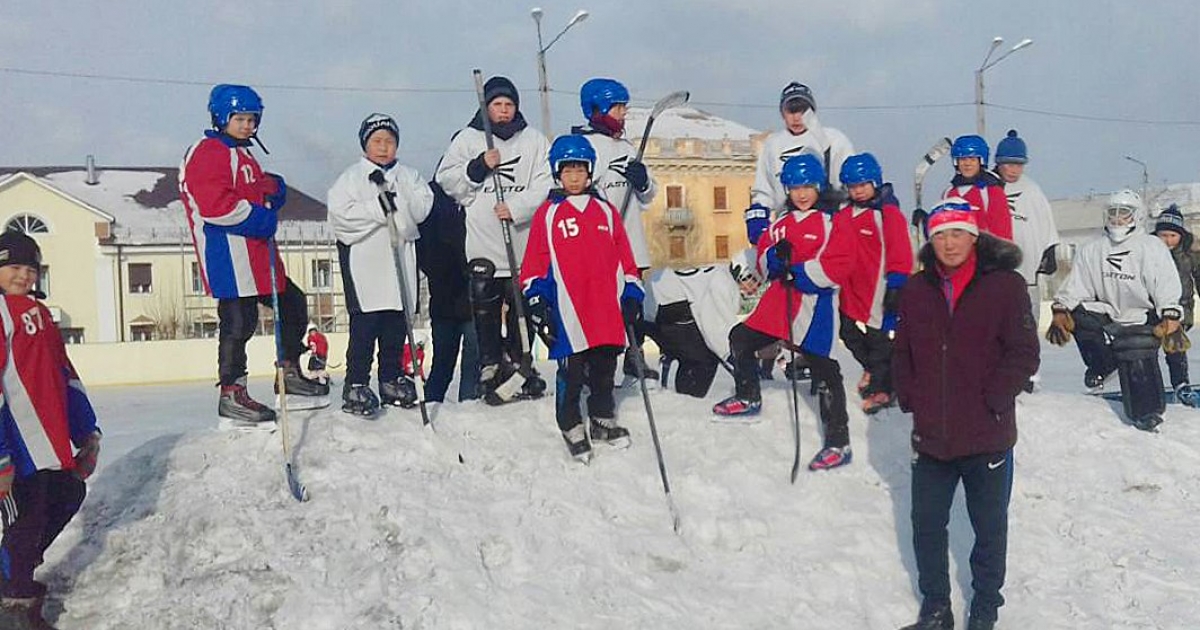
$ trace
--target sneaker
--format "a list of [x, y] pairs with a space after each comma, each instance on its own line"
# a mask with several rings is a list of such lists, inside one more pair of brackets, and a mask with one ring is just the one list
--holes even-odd
[[857, 390], [860, 396], [864, 396], [863, 395], [870, 383], [871, 376], [869, 372], [865, 371], [864, 370], [863, 374], [857, 384]]
[[1134, 427], [1140, 430], [1150, 432], [1157, 432], [1157, 428], [1163, 421], [1162, 417], [1156, 413], [1149, 413], [1133, 421], [1132, 423]]
[[606, 418], [592, 417], [590, 428], [590, 437], [592, 442], [603, 442], [615, 448], [626, 448], [631, 444], [629, 430], [617, 424], [615, 418]]
[[816, 454], [809, 465], [809, 470], [813, 471], [830, 469], [835, 468], [849, 464], [852, 460], [852, 453], [849, 446], [843, 447], [826, 447]]
[[348, 413], [365, 417], [373, 417], [380, 411], [380, 400], [367, 384], [353, 384], [346, 383], [343, 388], [343, 400], [342, 411]]
[[[289, 396], [307, 396], [312, 397], [327, 396], [329, 392], [329, 386], [316, 380], [305, 378], [295, 364], [285, 363], [282, 367], [284, 385]], [[279, 395], [278, 382], [276, 382], [275, 393]]]
[[927, 609], [924, 605], [917, 621], [914, 623], [903, 627], [899, 630], [954, 630], [954, 618], [950, 603], [935, 606]]
[[380, 382], [379, 387], [379, 403], [384, 406], [396, 406], [404, 408], [413, 408], [417, 403], [417, 391], [415, 383], [408, 376], [403, 376], [391, 382]]
[[1189, 407], [1196, 407], [1200, 406], [1200, 392], [1190, 384], [1183, 383], [1175, 387], [1175, 391], [1176, 399], [1179, 403]]
[[585, 463], [590, 459], [591, 446], [588, 440], [584, 424], [580, 422], [568, 430], [562, 433], [563, 438], [572, 457]]
[[240, 423], [255, 424], [275, 421], [276, 415], [273, 410], [251, 398], [246, 389], [244, 378], [239, 378], [235, 384], [221, 387], [218, 409], [218, 415]]
[[866, 395], [862, 403], [862, 411], [868, 415], [872, 415], [886, 408], [893, 406], [895, 403], [894, 397], [890, 394], [885, 392], [878, 392]]
[[732, 396], [714, 405], [712, 410], [715, 415], [720, 416], [732, 417], [747, 416], [757, 416], [761, 410], [761, 400], [749, 400], [740, 398], [736, 396]]

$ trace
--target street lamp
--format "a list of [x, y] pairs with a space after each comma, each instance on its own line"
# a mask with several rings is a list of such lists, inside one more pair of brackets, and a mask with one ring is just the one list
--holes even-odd
[[539, 78], [539, 90], [541, 98], [541, 114], [542, 130], [546, 135], [550, 135], [551, 124], [550, 119], [549, 90], [545, 60], [545, 54], [570, 28], [586, 19], [589, 15], [588, 11], [582, 9], [578, 10], [562, 30], [547, 44], [543, 45], [541, 26], [541, 20], [543, 13], [541, 7], [536, 7], [531, 10], [531, 15], [537, 25], [538, 47], [537, 57]]
[[1125, 155], [1124, 159], [1135, 163], [1141, 166], [1143, 175], [1142, 182], [1142, 192], [1141, 192], [1143, 204], [1148, 204], [1147, 194], [1148, 190], [1148, 168], [1146, 163], [1130, 155]]
[[977, 134], [986, 138], [984, 106], [984, 83], [983, 76], [985, 71], [999, 63], [1015, 52], [1031, 45], [1034, 40], [1026, 38], [992, 61], [991, 56], [1004, 40], [998, 36], [993, 39], [988, 52], [979, 68], [975, 72], [975, 98], [977, 121]]

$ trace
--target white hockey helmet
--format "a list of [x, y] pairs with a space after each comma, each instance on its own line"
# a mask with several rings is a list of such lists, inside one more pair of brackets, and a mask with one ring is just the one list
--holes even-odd
[[1145, 208], [1141, 197], [1135, 192], [1129, 189], [1124, 189], [1111, 194], [1105, 209], [1105, 218], [1104, 229], [1111, 240], [1116, 243], [1122, 242], [1142, 228], [1145, 222]]

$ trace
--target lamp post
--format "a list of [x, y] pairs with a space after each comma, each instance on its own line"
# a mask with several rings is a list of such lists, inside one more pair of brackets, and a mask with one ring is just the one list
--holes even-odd
[[1143, 204], [1148, 204], [1149, 200], [1147, 199], [1148, 187], [1148, 168], [1146, 163], [1141, 160], [1129, 155], [1125, 155], [1124, 159], [1128, 160], [1141, 166], [1143, 175], [1142, 180], [1142, 189], [1141, 193]]
[[982, 137], [986, 137], [986, 132], [984, 108], [984, 72], [999, 63], [1015, 52], [1031, 45], [1033, 40], [1027, 38], [1015, 45], [1005, 53], [993, 60], [991, 58], [993, 53], [1004, 41], [1002, 37], [997, 36], [993, 39], [988, 52], [980, 66], [975, 72], [975, 97], [977, 124], [977, 133]]
[[570, 28], [586, 19], [589, 15], [588, 11], [582, 9], [578, 10], [561, 31], [550, 40], [548, 44], [543, 45], [541, 26], [541, 19], [544, 13], [540, 7], [536, 7], [531, 10], [531, 15], [537, 27], [538, 44], [537, 61], [538, 65], [539, 89], [541, 100], [541, 120], [543, 133], [549, 136], [551, 126], [549, 98], [549, 90], [545, 60], [545, 54]]

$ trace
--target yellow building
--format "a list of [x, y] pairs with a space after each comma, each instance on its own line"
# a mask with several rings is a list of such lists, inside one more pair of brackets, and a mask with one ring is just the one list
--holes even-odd
[[[111, 342], [217, 336], [216, 301], [204, 294], [182, 204], [178, 199], [177, 168], [95, 168], [90, 159], [87, 167], [0, 168], [0, 226], [30, 233], [42, 248], [44, 265], [40, 285], [58, 325], [68, 343]], [[295, 189], [290, 189], [277, 237], [289, 277], [308, 293], [310, 318], [327, 330], [345, 327], [346, 317], [335, 251], [324, 204]], [[264, 312], [263, 330], [271, 332], [270, 311]]]
[[[685, 107], [666, 111], [655, 120], [645, 152], [645, 161], [658, 185], [658, 194], [643, 217], [654, 267], [683, 267], [725, 260], [748, 245], [742, 211], [750, 205], [750, 192], [754, 179], [757, 153], [765, 136], [755, 130], [692, 108]], [[642, 133], [649, 110], [631, 107], [626, 126], [632, 132]], [[636, 146], [641, 140], [635, 136], [632, 141]]]

